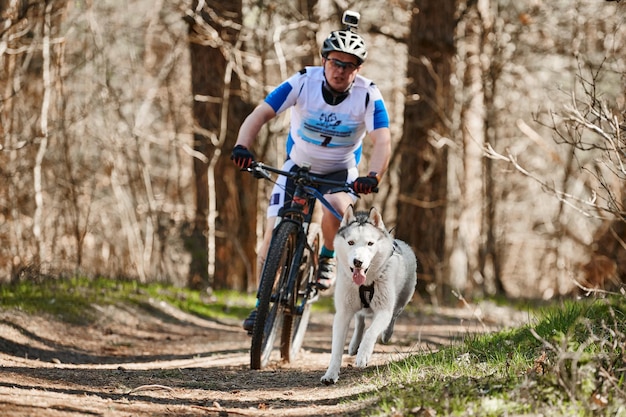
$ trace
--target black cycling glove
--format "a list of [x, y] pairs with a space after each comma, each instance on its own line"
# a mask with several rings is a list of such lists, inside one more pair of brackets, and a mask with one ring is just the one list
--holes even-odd
[[250, 167], [254, 161], [254, 157], [252, 153], [245, 147], [241, 145], [236, 145], [233, 150], [231, 154], [231, 159], [237, 167], [243, 170]]
[[352, 187], [356, 193], [363, 194], [368, 194], [376, 191], [376, 189], [379, 183], [378, 177], [376, 173], [370, 172], [367, 176], [363, 177], [359, 177], [352, 183]]

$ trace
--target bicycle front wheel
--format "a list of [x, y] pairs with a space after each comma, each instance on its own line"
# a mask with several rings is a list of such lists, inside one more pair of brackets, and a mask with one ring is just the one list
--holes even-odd
[[283, 360], [287, 362], [293, 362], [296, 358], [301, 348], [308, 325], [311, 312], [311, 306], [318, 296], [318, 291], [315, 285], [315, 276], [317, 268], [317, 257], [320, 249], [321, 233], [319, 225], [312, 223], [309, 228], [308, 239], [309, 246], [303, 255], [300, 264], [296, 280], [296, 284], [293, 289], [291, 308], [289, 313], [285, 315], [285, 319], [283, 324], [281, 340], [281, 355]]
[[288, 281], [298, 236], [299, 229], [296, 224], [288, 221], [283, 221], [277, 227], [274, 233], [262, 273], [259, 294], [259, 303], [257, 309], [257, 316], [253, 330], [250, 355], [250, 369], [261, 369], [266, 366], [270, 359], [276, 337], [284, 319], [285, 309], [285, 303], [288, 298]]

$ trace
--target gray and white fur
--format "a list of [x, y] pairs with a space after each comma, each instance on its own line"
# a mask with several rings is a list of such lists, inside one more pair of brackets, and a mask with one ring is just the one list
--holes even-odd
[[[325, 374], [320, 381], [327, 385], [334, 384], [338, 379], [346, 339], [351, 319], [355, 317], [355, 328], [348, 350], [349, 355], [356, 356], [355, 367], [366, 367], [371, 358], [375, 343], [380, 335], [381, 343], [388, 343], [392, 337], [395, 321], [413, 296], [417, 281], [417, 261], [414, 253], [408, 244], [392, 237], [385, 227], [380, 213], [374, 208], [367, 211], [356, 211], [351, 205], [346, 211], [334, 241], [337, 260], [337, 276], [334, 295], [335, 313], [332, 332], [331, 360]], [[370, 327], [366, 328], [365, 319], [371, 319]]]

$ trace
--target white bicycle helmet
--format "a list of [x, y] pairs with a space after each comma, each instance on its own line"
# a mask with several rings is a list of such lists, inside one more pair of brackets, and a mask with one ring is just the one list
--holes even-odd
[[342, 52], [355, 56], [359, 60], [359, 64], [363, 63], [367, 56], [367, 49], [363, 38], [351, 30], [357, 28], [360, 16], [357, 12], [345, 11], [342, 21], [347, 27], [343, 30], [333, 31], [325, 40], [321, 49], [321, 53], [322, 57], [326, 58], [328, 54], [333, 51]]

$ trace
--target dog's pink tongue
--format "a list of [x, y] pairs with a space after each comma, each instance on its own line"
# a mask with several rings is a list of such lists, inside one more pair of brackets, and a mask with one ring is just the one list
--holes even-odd
[[354, 268], [353, 274], [352, 278], [354, 283], [357, 285], [362, 285], [364, 284], [366, 280], [366, 276], [361, 268]]

